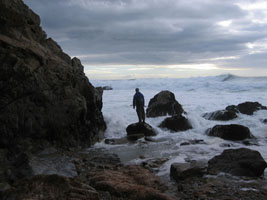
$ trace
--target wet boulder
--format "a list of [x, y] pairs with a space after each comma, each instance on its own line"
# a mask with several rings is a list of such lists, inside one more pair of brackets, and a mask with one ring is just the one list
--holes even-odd
[[250, 132], [249, 128], [242, 125], [235, 124], [232, 124], [228, 125], [217, 125], [212, 128], [207, 130], [207, 134], [210, 136], [220, 137], [221, 138], [227, 140], [236, 141], [243, 140], [248, 138], [252, 138], [251, 132]]
[[170, 172], [170, 176], [177, 182], [184, 180], [188, 178], [197, 177], [202, 177], [206, 172], [207, 166], [206, 166], [207, 164], [203, 162], [193, 162], [191, 163], [174, 163], [171, 165]]
[[150, 99], [146, 113], [147, 117], [154, 117], [170, 115], [172, 116], [177, 115], [181, 115], [184, 111], [181, 105], [176, 101], [175, 96], [172, 92], [168, 91], [162, 91], [156, 95], [151, 99]]
[[257, 102], [246, 102], [242, 103], [237, 105], [238, 106], [233, 105], [226, 107], [226, 110], [230, 111], [239, 112], [243, 114], [249, 115], [253, 115], [254, 112], [260, 110], [266, 110], [267, 108], [266, 106], [264, 106]]
[[219, 110], [217, 111], [212, 112], [208, 113], [206, 113], [202, 116], [206, 119], [209, 120], [215, 120], [226, 121], [231, 120], [238, 117], [236, 113], [237, 112], [235, 112], [231, 110]]
[[130, 124], [126, 129], [127, 134], [127, 138], [130, 140], [136, 140], [146, 136], [155, 136], [156, 134], [156, 132], [149, 124], [145, 123], [132, 123], [134, 124]]
[[166, 128], [174, 132], [185, 131], [189, 129], [192, 129], [192, 127], [189, 121], [184, 116], [180, 115], [181, 116], [174, 116], [166, 118], [160, 125], [159, 127], [164, 128]]
[[246, 148], [241, 148], [239, 149], [228, 149], [223, 151], [223, 153], [215, 157], [208, 161], [208, 173], [211, 174], [217, 174], [221, 172], [229, 173], [236, 176], [258, 177], [262, 175], [263, 175], [264, 171], [267, 166], [266, 162], [258, 151], [251, 150]]

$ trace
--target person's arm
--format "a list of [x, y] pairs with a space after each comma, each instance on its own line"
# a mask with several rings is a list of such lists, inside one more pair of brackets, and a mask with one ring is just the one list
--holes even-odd
[[140, 94], [142, 98], [143, 106], [145, 105], [145, 101], [144, 96], [141, 92]]
[[136, 101], [136, 95], [134, 95], [133, 100], [133, 109], [135, 109]]

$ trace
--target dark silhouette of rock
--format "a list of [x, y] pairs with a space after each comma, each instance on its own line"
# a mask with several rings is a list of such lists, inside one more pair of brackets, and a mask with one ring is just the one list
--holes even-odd
[[87, 184], [81, 182], [72, 178], [68, 178], [60, 176], [54, 175], [40, 175], [24, 179], [15, 183], [14, 187], [11, 188], [3, 193], [2, 200], [17, 199], [29, 199], [50, 200], [52, 199], [63, 200], [73, 199], [78, 200], [100, 200], [99, 195], [97, 191], [92, 187]]
[[30, 164], [30, 158], [26, 153], [22, 153], [18, 155], [17, 155], [15, 159], [14, 166], [9, 177], [8, 177], [10, 182], [15, 182], [17, 180], [22, 179], [26, 177], [34, 175], [33, 169], [32, 168]]
[[210, 136], [213, 136], [222, 138], [222, 139], [235, 141], [242, 140], [249, 138], [252, 138], [251, 132], [250, 132], [249, 128], [246, 127], [241, 125], [235, 124], [231, 124], [229, 125], [217, 125], [212, 128], [207, 130], [207, 134]]
[[15, 144], [20, 144], [28, 139], [34, 145], [40, 144], [43, 145], [47, 142], [64, 148], [82, 146], [88, 146], [103, 138], [103, 133], [106, 127], [101, 111], [102, 105], [102, 93], [96, 90], [90, 83], [85, 75], [80, 61], [76, 58], [71, 59], [68, 55], [64, 53], [57, 43], [47, 36], [40, 26], [40, 18], [34, 13], [20, 0], [0, 0], [0, 61], [1, 65], [0, 70], [0, 129], [1, 133], [0, 138], [0, 146], [9, 148]]
[[175, 115], [181, 115], [184, 111], [181, 105], [176, 101], [175, 96], [172, 92], [168, 91], [162, 91], [156, 95], [151, 99], [150, 99], [146, 113], [147, 117], [154, 117], [170, 115], [172, 116]]
[[265, 124], [267, 124], [267, 119], [263, 119], [262, 122]]
[[192, 129], [192, 127], [190, 123], [184, 116], [180, 115], [181, 116], [174, 116], [166, 118], [160, 125], [159, 127], [164, 128], [166, 128], [174, 132], [184, 131], [190, 129]]
[[239, 148], [241, 149], [230, 149], [224, 150], [222, 154], [217, 156], [208, 161], [208, 173], [213, 174], [217, 174], [221, 172], [229, 173], [236, 176], [258, 177], [262, 175], [267, 165], [265, 161], [262, 157], [260, 153], [257, 151], [252, 150], [244, 148]]
[[112, 90], [114, 89], [110, 86], [105, 86], [104, 85], [103, 90]]
[[184, 180], [188, 178], [197, 177], [202, 177], [206, 172], [207, 167], [206, 165], [208, 164], [201, 162], [193, 162], [191, 163], [174, 163], [171, 165], [170, 172], [170, 176], [177, 182]]
[[226, 121], [231, 120], [238, 117], [236, 113], [236, 112], [231, 111], [227, 110], [218, 110], [218, 111], [207, 113], [204, 114], [203, 117], [208, 120], [217, 120]]
[[254, 112], [260, 110], [266, 110], [267, 108], [266, 106], [264, 106], [257, 102], [246, 102], [239, 104], [236, 106], [233, 105], [226, 107], [226, 110], [231, 111], [239, 112], [238, 111], [243, 114], [249, 115], [253, 115]]
[[127, 138], [130, 140], [136, 140], [143, 137], [148, 136], [155, 136], [156, 134], [156, 132], [149, 124], [145, 123], [133, 123], [135, 124], [130, 124], [126, 129], [127, 134]]
[[266, 106], [264, 106], [257, 102], [245, 102], [243, 103], [236, 105], [238, 106], [232, 105], [228, 106], [224, 109], [226, 110], [219, 110], [214, 112], [206, 113], [202, 116], [206, 119], [209, 120], [217, 120], [226, 121], [231, 120], [238, 117], [237, 114], [238, 113], [246, 114], [249, 115], [253, 115], [254, 112], [260, 110], [266, 110], [267, 108]]

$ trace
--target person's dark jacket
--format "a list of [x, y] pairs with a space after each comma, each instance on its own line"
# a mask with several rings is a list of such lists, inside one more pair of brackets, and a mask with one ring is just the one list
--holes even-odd
[[144, 108], [145, 102], [144, 97], [142, 93], [140, 92], [136, 92], [133, 98], [133, 106], [135, 109], [135, 106], [143, 106]]

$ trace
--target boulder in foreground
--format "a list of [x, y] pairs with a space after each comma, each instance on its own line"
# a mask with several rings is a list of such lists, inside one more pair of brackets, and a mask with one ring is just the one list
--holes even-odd
[[98, 190], [107, 191], [114, 196], [119, 198], [126, 197], [126, 199], [137, 200], [147, 200], [151, 199], [156, 200], [174, 200], [174, 198], [164, 193], [167, 188], [160, 180], [160, 179], [151, 172], [150, 171], [139, 166], [130, 165], [121, 168], [116, 171], [108, 170], [90, 173], [91, 180], [92, 186]]
[[147, 118], [148, 117], [154, 117], [170, 115], [172, 116], [177, 115], [181, 115], [184, 111], [181, 105], [176, 101], [175, 96], [172, 92], [168, 91], [162, 91], [156, 95], [151, 99], [150, 99], [148, 107], [146, 111]]
[[180, 115], [181, 116], [174, 116], [166, 118], [160, 125], [159, 127], [164, 128], [166, 128], [174, 132], [185, 131], [189, 129], [192, 129], [192, 127], [190, 123], [184, 116]]
[[248, 138], [252, 138], [251, 132], [250, 132], [249, 128], [242, 125], [235, 124], [231, 124], [229, 125], [217, 125], [212, 128], [207, 130], [208, 135], [211, 136], [219, 137], [226, 140], [236, 141], [243, 140]]
[[192, 163], [173, 163], [171, 166], [170, 172], [170, 176], [177, 182], [184, 180], [188, 178], [195, 177], [202, 177], [206, 172], [207, 166], [206, 168], [206, 163], [198, 162], [194, 162]]
[[127, 134], [127, 138], [130, 140], [136, 140], [143, 137], [148, 136], [155, 136], [156, 134], [156, 132], [149, 124], [145, 123], [133, 123], [135, 124], [130, 124], [126, 129]]
[[71, 199], [80, 200], [100, 200], [99, 195], [97, 191], [89, 185], [79, 182], [72, 178], [68, 178], [56, 175], [39, 175], [24, 179], [15, 183], [14, 187], [11, 188], [3, 193], [3, 200], [16, 199], [25, 199], [52, 200], [50, 199], [65, 200]]
[[258, 151], [256, 151], [244, 148], [239, 148], [241, 149], [230, 149], [224, 150], [222, 154], [214, 157], [208, 162], [208, 173], [213, 174], [217, 174], [221, 172], [229, 173], [236, 176], [258, 177], [262, 175], [263, 175], [264, 171], [267, 166], [266, 162]]

